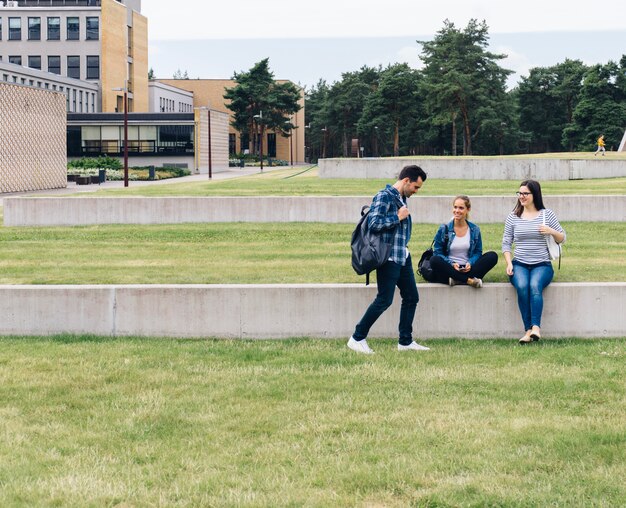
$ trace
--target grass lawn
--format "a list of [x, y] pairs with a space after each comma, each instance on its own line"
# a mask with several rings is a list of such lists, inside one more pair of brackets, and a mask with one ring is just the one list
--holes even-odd
[[[104, 189], [94, 192], [97, 196], [124, 195], [153, 196], [245, 196], [268, 195], [317, 195], [340, 196], [347, 195], [372, 196], [390, 181], [386, 179], [322, 179], [317, 176], [317, 167], [308, 170], [302, 168], [277, 170], [225, 180], [182, 182], [177, 183], [173, 181], [163, 184], [144, 186], [133, 186], [131, 181], [129, 188]], [[432, 179], [427, 181], [420, 191], [419, 195], [455, 195], [464, 193], [470, 196], [483, 195], [512, 195], [519, 189], [519, 182], [506, 180], [452, 180]], [[626, 178], [620, 178], [542, 182], [542, 189], [547, 201], [551, 194], [583, 195], [598, 194], [607, 195], [626, 194]]]
[[[216, 224], [136, 225], [30, 228], [0, 228], [0, 284], [101, 284], [220, 283], [361, 283], [364, 279], [353, 272], [350, 262], [350, 235], [354, 227], [350, 224], [294, 223], [220, 223]], [[560, 270], [554, 280], [561, 282], [583, 282], [626, 281], [626, 223], [575, 223], [563, 223], [568, 235]], [[422, 251], [430, 245], [438, 224], [414, 224], [410, 247], [416, 263]], [[500, 254], [503, 224], [486, 224], [481, 227], [485, 251], [493, 250]], [[486, 282], [506, 282], [504, 259], [500, 256], [499, 264], [486, 277]]]
[[555, 340], [522, 349], [512, 341], [430, 340], [430, 353], [398, 353], [392, 340], [370, 341], [377, 354], [369, 358], [351, 353], [342, 341], [295, 339], [283, 341], [212, 341], [58, 336], [50, 338], [0, 337], [0, 486], [0, 505], [6, 506], [391, 506], [626, 506], [626, 347], [623, 340]]

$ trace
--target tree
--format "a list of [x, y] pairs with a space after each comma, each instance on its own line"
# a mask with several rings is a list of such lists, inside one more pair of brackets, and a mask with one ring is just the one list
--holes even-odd
[[592, 147], [599, 135], [603, 133], [607, 142], [607, 148], [618, 145], [624, 133], [624, 118], [626, 118], [626, 87], [624, 75], [626, 71], [626, 56], [623, 56], [619, 64], [610, 61], [605, 65], [596, 65], [590, 68], [585, 75], [579, 101], [574, 110], [572, 124], [563, 132], [564, 139], [573, 142], [578, 150], [588, 150]]
[[305, 143], [311, 161], [316, 161], [321, 157], [326, 157], [325, 144], [328, 140], [326, 127], [330, 125], [328, 109], [329, 103], [328, 98], [330, 88], [324, 80], [320, 80], [306, 95], [305, 124]]
[[148, 74], [148, 79], [151, 80], [155, 79], [155, 76], [153, 68], [150, 68]]
[[301, 90], [291, 82], [280, 83], [274, 80], [274, 76], [269, 67], [269, 59], [267, 58], [255, 64], [248, 72], [233, 73], [233, 80], [237, 83], [233, 88], [227, 88], [223, 97], [231, 102], [227, 106], [233, 113], [233, 119], [230, 124], [241, 133], [248, 134], [251, 153], [255, 153], [260, 150], [265, 131], [269, 129], [287, 138], [295, 126], [290, 123], [290, 117], [302, 108], [299, 103], [301, 96]]
[[570, 141], [563, 138], [565, 128], [572, 123], [574, 110], [579, 99], [584, 74], [587, 68], [579, 60], [564, 60], [566, 61], [551, 67], [535, 68], [531, 69], [528, 77], [523, 77], [518, 88], [517, 98], [519, 106], [520, 128], [529, 134], [531, 152], [548, 152], [567, 148], [571, 151], [574, 147]]
[[506, 57], [486, 51], [488, 40], [488, 28], [485, 22], [479, 23], [473, 18], [464, 30], [457, 29], [452, 22], [445, 20], [443, 29], [438, 32], [433, 41], [417, 41], [422, 47], [422, 59], [425, 65], [423, 72], [425, 84], [427, 107], [435, 123], [442, 124], [450, 123], [452, 130], [452, 153], [456, 155], [456, 126], [458, 121], [462, 127], [463, 137], [463, 154], [472, 155], [472, 140], [480, 134], [484, 122], [497, 122], [499, 106], [505, 100], [506, 94], [505, 84], [507, 77], [512, 71], [501, 68], [496, 61]]
[[400, 134], [403, 127], [417, 121], [418, 91], [418, 74], [406, 64], [396, 64], [388, 67], [381, 73], [379, 85], [367, 98], [363, 114], [359, 123], [360, 132], [374, 132], [375, 140], [375, 150], [378, 150], [378, 136], [390, 134], [392, 141], [394, 157], [400, 155]]
[[176, 69], [178, 70], [173, 74], [173, 79], [181, 79], [188, 80], [189, 78], [188, 73], [186, 70], [183, 72], [182, 73], [180, 69]]
[[347, 158], [350, 154], [350, 141], [357, 133], [357, 124], [362, 112], [367, 96], [376, 88], [380, 71], [375, 69], [364, 66], [359, 71], [342, 74], [342, 80], [331, 87], [328, 97], [328, 111], [330, 123], [336, 125], [336, 131], [341, 137], [342, 155]]

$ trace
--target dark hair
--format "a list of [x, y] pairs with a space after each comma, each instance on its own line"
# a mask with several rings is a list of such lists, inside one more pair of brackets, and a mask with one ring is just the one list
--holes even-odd
[[[544, 209], [545, 207], [543, 203], [542, 196], [541, 187], [539, 182], [535, 180], [530, 179], [521, 182], [520, 187], [524, 186], [527, 187], [533, 196], [533, 202], [535, 206], [538, 211]], [[523, 207], [520, 202], [518, 197], [514, 212], [519, 218], [523, 211]]]
[[426, 181], [427, 175], [423, 169], [416, 165], [409, 165], [404, 167], [403, 167], [398, 177], [398, 180], [402, 180], [408, 177], [410, 182], [416, 182], [420, 177], [422, 181]]

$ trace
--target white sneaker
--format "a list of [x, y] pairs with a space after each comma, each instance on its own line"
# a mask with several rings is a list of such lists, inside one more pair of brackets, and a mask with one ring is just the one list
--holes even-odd
[[368, 354], [374, 354], [374, 352], [368, 345], [365, 339], [358, 341], [351, 336], [347, 344], [348, 348], [359, 353]]
[[430, 350], [430, 348], [419, 344], [414, 341], [412, 343], [408, 345], [404, 345], [398, 344], [398, 351], [406, 351], [411, 350], [422, 351], [426, 351]]

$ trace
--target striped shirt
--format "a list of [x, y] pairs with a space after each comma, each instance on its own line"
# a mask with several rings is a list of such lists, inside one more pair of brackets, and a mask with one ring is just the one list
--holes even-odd
[[512, 212], [507, 216], [502, 243], [502, 252], [511, 252], [512, 245], [515, 244], [514, 258], [519, 262], [531, 265], [546, 262], [550, 262], [550, 259], [545, 236], [539, 232], [539, 228], [543, 223], [543, 218], [545, 213], [545, 224], [548, 226], [565, 235], [566, 234], [552, 210], [548, 209], [543, 209], [533, 220], [527, 220], [519, 217]]

